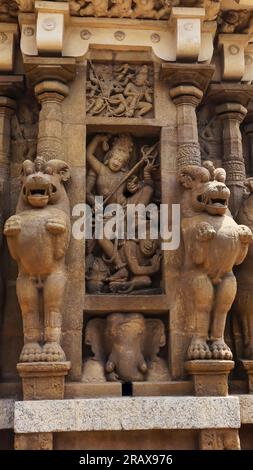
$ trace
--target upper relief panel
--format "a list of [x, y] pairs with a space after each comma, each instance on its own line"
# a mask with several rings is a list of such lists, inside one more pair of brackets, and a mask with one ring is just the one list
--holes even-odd
[[115, 64], [92, 64], [90, 61], [88, 69], [88, 75], [86, 91], [86, 95], [87, 99], [86, 104], [87, 115], [91, 116], [122, 117], [154, 117], [153, 97], [154, 93], [153, 76], [153, 68], [149, 65]]

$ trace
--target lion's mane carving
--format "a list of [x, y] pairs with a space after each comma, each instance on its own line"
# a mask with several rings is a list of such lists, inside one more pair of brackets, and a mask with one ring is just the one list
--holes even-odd
[[65, 256], [70, 237], [70, 224], [69, 201], [63, 183], [71, 177], [68, 165], [60, 160], [51, 160], [46, 162], [38, 156], [34, 162], [27, 160], [23, 163], [21, 176], [22, 186], [16, 211], [16, 215], [11, 216], [5, 223], [4, 232], [7, 238], [9, 250], [13, 258], [17, 261], [19, 272], [16, 286], [18, 298], [22, 313], [24, 336], [24, 345], [20, 357], [21, 362], [46, 361], [60, 361], [65, 360], [65, 355], [60, 345], [61, 329], [61, 311], [66, 281]]

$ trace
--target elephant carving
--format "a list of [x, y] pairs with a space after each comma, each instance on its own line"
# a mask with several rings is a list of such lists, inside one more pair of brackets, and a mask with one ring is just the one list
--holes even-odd
[[21, 176], [22, 186], [15, 214], [6, 221], [4, 231], [11, 256], [17, 261], [19, 273], [16, 284], [17, 295], [22, 314], [24, 337], [24, 344], [20, 357], [20, 362], [49, 361], [60, 361], [65, 360], [65, 354], [60, 344], [61, 334], [61, 311], [67, 277], [65, 265], [65, 255], [70, 241], [70, 216], [69, 201], [63, 183], [69, 180], [70, 176], [69, 166], [61, 160], [51, 160], [46, 162], [38, 156], [34, 162], [27, 160], [23, 163]]
[[120, 313], [111, 314], [105, 319], [100, 319], [96, 318], [89, 321], [86, 327], [85, 334], [85, 341], [86, 345], [90, 345], [94, 356], [85, 360], [82, 381], [86, 382], [111, 381], [120, 381], [124, 382], [141, 381], [165, 381], [169, 379], [169, 375], [167, 366], [164, 360], [157, 355], [160, 349], [166, 343], [164, 326], [161, 320], [157, 319], [145, 319], [143, 315], [138, 313], [132, 313], [126, 314]]
[[232, 359], [232, 352], [224, 340], [224, 331], [227, 314], [231, 307], [236, 294], [236, 279], [232, 271], [234, 266], [242, 263], [247, 254], [249, 244], [252, 242], [252, 231], [246, 226], [237, 224], [233, 219], [228, 209], [228, 203], [230, 192], [225, 184], [226, 172], [221, 168], [215, 169], [212, 162], [206, 162], [202, 167], [194, 166], [189, 166], [182, 170], [178, 179], [185, 189], [181, 200], [181, 224], [184, 254], [184, 258], [178, 279], [179, 291], [183, 299], [184, 311], [193, 316], [194, 330], [187, 354], [188, 359], [211, 359], [228, 360]]
[[[244, 261], [236, 270], [236, 275], [238, 287], [235, 302], [233, 308], [233, 327], [237, 357], [253, 360], [253, 288], [253, 245], [251, 245]], [[246, 225], [253, 231], [253, 178], [248, 178], [245, 183], [247, 190], [243, 201], [238, 213], [237, 221]]]

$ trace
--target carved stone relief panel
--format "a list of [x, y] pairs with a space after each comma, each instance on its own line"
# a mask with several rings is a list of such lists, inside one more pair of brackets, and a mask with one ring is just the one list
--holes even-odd
[[166, 343], [165, 327], [163, 321], [159, 319], [149, 318], [145, 318], [141, 313], [113, 313], [104, 318], [94, 318], [88, 321], [85, 330], [85, 336], [84, 340], [86, 347], [87, 354], [84, 363], [82, 382], [95, 382], [116, 381], [127, 382], [140, 381], [159, 382], [166, 381], [170, 379], [167, 363], [163, 357], [163, 353]]
[[12, 0], [0, 0], [0, 22], [11, 22], [15, 21], [18, 15], [18, 6], [16, 1]]
[[244, 9], [242, 10], [232, 10], [230, 9], [225, 11], [221, 11], [218, 18], [218, 29], [220, 33], [248, 33], [252, 31], [253, 25], [253, 15], [251, 10]]
[[215, 111], [211, 108], [207, 108], [207, 106], [203, 106], [199, 111], [197, 115], [198, 125], [199, 145], [200, 143], [201, 157], [202, 161], [208, 160], [212, 161], [215, 167], [220, 167], [222, 164], [222, 128], [219, 120], [215, 115]]
[[140, 65], [124, 64], [94, 64], [89, 61], [86, 94], [86, 102], [87, 114], [91, 116], [126, 117], [130, 118], [135, 117], [154, 117], [154, 107], [153, 103], [154, 95], [153, 66], [144, 64]]
[[31, 93], [27, 92], [25, 96], [18, 101], [16, 114], [13, 115], [11, 125], [11, 158], [14, 163], [22, 163], [25, 159], [34, 160], [36, 156], [39, 112], [39, 107], [35, 98]]
[[136, 18], [161, 19], [165, 19], [169, 17], [171, 10], [173, 6], [178, 6], [181, 0], [70, 0], [70, 11], [73, 16], [88, 16], [105, 17]]
[[[161, 293], [161, 256], [159, 234], [153, 232], [155, 220], [158, 222], [159, 215], [158, 206], [160, 199], [159, 149], [157, 142], [133, 138], [130, 134], [108, 135], [97, 134], [91, 137], [87, 149], [87, 188], [86, 201], [90, 206], [92, 212], [93, 230], [86, 242], [86, 282], [87, 292], [92, 294], [109, 293]], [[140, 204], [143, 212], [138, 214], [138, 219], [131, 210]], [[112, 238], [108, 238], [107, 228], [112, 228], [115, 234]], [[100, 227], [98, 223], [99, 213], [102, 221]], [[113, 208], [116, 203], [118, 208]]]

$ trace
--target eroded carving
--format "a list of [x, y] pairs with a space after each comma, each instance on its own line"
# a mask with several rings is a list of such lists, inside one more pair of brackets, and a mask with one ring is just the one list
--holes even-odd
[[18, 13], [18, 9], [17, 2], [13, 0], [0, 0], [0, 22], [12, 22], [16, 20]]
[[218, 28], [220, 33], [248, 33], [252, 31], [253, 25], [253, 20], [252, 11], [246, 9], [244, 10], [228, 10], [221, 12], [218, 18]]
[[145, 319], [143, 315], [138, 313], [123, 314], [121, 313], [116, 313], [108, 316], [106, 319], [96, 318], [89, 321], [86, 327], [85, 334], [85, 343], [90, 346], [94, 356], [85, 360], [82, 381], [85, 382], [93, 382], [114, 381], [130, 382], [135, 381], [165, 381], [169, 379], [169, 373], [165, 360], [158, 356], [159, 351], [166, 343], [164, 324], [161, 320], [149, 318]]
[[190, 166], [181, 171], [179, 175], [179, 181], [185, 189], [181, 203], [181, 224], [184, 249], [184, 262], [180, 272], [179, 287], [179, 295], [184, 306], [185, 312], [189, 314], [195, 323], [195, 331], [188, 349], [188, 359], [232, 359], [232, 352], [224, 340], [224, 331], [226, 318], [236, 295], [236, 279], [232, 271], [234, 265], [241, 264], [247, 253], [249, 244], [252, 240], [252, 231], [244, 225], [238, 225], [232, 218], [228, 210], [228, 203], [230, 192], [225, 183], [226, 173], [222, 168], [215, 169], [211, 162], [206, 161], [202, 167]]
[[90, 16], [103, 17], [138, 18], [161, 19], [165, 19], [169, 17], [172, 6], [178, 6], [180, 2], [179, 0], [109, 0], [70, 0], [70, 11], [73, 16]]
[[123, 64], [112, 66], [102, 64], [96, 65], [90, 64], [88, 71], [88, 77], [86, 93], [87, 101], [87, 114], [93, 116], [98, 115], [112, 117], [138, 117], [146, 115], [150, 116], [153, 109], [153, 80], [151, 67], [147, 65], [135, 65]]
[[199, 440], [201, 450], [240, 450], [240, 440], [239, 435], [237, 429], [221, 429], [219, 430], [213, 429], [200, 430], [200, 442]]
[[12, 117], [11, 126], [11, 150], [12, 160], [16, 162], [23, 162], [25, 159], [34, 160], [36, 156], [37, 143], [38, 129], [39, 111], [38, 106], [36, 102], [30, 98], [28, 103], [27, 97], [24, 101], [21, 100], [18, 106], [17, 113]]
[[[253, 299], [253, 248], [252, 244], [249, 248], [245, 261], [236, 269], [237, 286], [238, 285], [235, 303], [233, 308], [234, 312], [234, 330], [235, 344], [238, 356], [241, 358], [253, 359], [253, 317], [252, 313]], [[253, 231], [253, 178], [248, 178], [245, 183], [247, 191], [238, 214], [237, 221], [246, 225]]]
[[6, 222], [4, 229], [11, 255], [18, 263], [19, 272], [16, 284], [17, 294], [22, 313], [24, 337], [24, 345], [20, 357], [20, 362], [51, 361], [60, 361], [65, 360], [65, 355], [60, 345], [61, 333], [61, 311], [67, 276], [65, 266], [65, 256], [70, 237], [70, 225], [69, 202], [63, 183], [69, 180], [70, 176], [69, 166], [61, 160], [53, 160], [46, 162], [38, 156], [35, 161], [26, 160], [22, 166], [22, 186], [15, 216], [11, 216]]
[[[141, 149], [141, 157], [130, 169], [130, 162], [133, 156], [134, 142], [130, 135], [123, 134], [111, 139], [111, 135], [96, 135], [89, 144], [87, 150], [87, 160], [89, 167], [87, 178], [87, 201], [96, 212], [95, 196], [103, 196], [104, 210], [108, 204], [120, 204], [126, 218], [126, 207], [130, 204], [142, 204], [146, 206], [156, 199], [158, 186], [155, 191], [154, 183], [157, 178], [158, 166], [156, 162], [158, 155], [157, 145], [149, 146], [144, 145]], [[105, 237], [95, 240], [89, 240], [87, 250], [86, 276], [88, 291], [92, 293], [117, 292], [121, 293], [131, 292], [135, 290], [147, 289], [151, 287], [153, 275], [158, 274], [160, 270], [161, 253], [159, 247], [159, 241], [151, 238], [150, 233], [149, 220], [144, 221], [146, 232], [144, 239], [138, 239], [137, 226], [133, 227], [135, 239], [128, 239], [125, 226], [122, 238], [112, 240]], [[101, 151], [106, 152], [102, 158], [98, 156]], [[103, 223], [109, 222], [106, 216]]]

